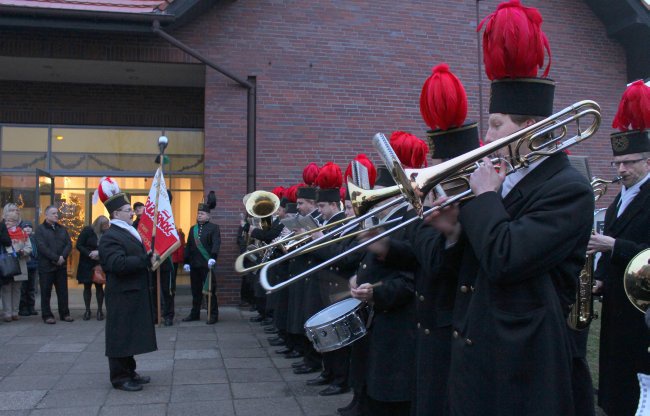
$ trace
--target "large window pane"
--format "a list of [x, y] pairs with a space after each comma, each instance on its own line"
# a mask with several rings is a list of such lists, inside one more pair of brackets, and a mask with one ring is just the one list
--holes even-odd
[[24, 127], [4, 126], [2, 129], [2, 151], [0, 154], [0, 168], [9, 169], [45, 169], [47, 161], [48, 128], [30, 127]]

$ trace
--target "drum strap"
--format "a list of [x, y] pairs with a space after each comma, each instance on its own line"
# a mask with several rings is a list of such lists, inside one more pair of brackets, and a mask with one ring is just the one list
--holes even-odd
[[366, 328], [370, 328], [372, 324], [375, 312], [374, 309], [373, 305], [367, 303], [368, 315], [366, 322]]

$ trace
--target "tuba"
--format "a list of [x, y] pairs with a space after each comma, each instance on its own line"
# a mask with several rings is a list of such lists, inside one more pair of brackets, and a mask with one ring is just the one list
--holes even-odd
[[634, 307], [643, 313], [645, 313], [650, 305], [650, 249], [645, 249], [636, 255], [630, 262], [626, 268], [624, 275], [624, 287], [626, 295]]
[[[576, 292], [576, 300], [570, 311], [567, 321], [570, 328], [579, 331], [587, 329], [593, 319], [598, 318], [594, 311], [594, 296], [592, 292], [594, 280], [595, 254], [587, 254], [585, 263], [579, 274], [578, 283], [578, 288]], [[594, 177], [590, 183], [594, 192], [594, 201], [597, 202], [607, 191], [608, 185], [620, 181], [622, 177], [617, 177], [610, 181]], [[596, 220], [592, 229], [592, 234], [597, 233], [596, 224]], [[599, 211], [599, 210], [594, 212], [594, 218]]]
[[276, 195], [270, 192], [260, 190], [251, 193], [244, 196], [243, 201], [246, 210], [249, 215], [254, 218], [258, 218], [260, 221], [261, 228], [265, 230], [269, 229], [272, 223], [272, 216], [277, 211], [280, 206], [280, 200]]

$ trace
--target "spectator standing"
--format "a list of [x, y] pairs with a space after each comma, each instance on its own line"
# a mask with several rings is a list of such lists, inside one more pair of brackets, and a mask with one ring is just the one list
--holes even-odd
[[8, 231], [11, 242], [10, 247], [5, 247], [8, 252], [15, 251], [18, 256], [20, 264], [21, 274], [11, 277], [4, 278], [2, 288], [0, 289], [3, 305], [3, 318], [5, 322], [10, 322], [19, 319], [18, 310], [19, 312], [20, 293], [22, 281], [27, 280], [28, 276], [26, 260], [30, 255], [32, 251], [32, 247], [29, 237], [20, 226], [20, 213], [18, 207], [12, 203], [8, 203], [3, 210], [3, 219]]
[[33, 233], [34, 232], [32, 222], [23, 220], [21, 223], [21, 227], [25, 233], [29, 237], [32, 248], [30, 256], [26, 259], [26, 263], [28, 276], [27, 280], [23, 281], [21, 285], [21, 297], [19, 307], [19, 315], [22, 316], [39, 315], [35, 308], [35, 299], [38, 271], [37, 248]]
[[141, 217], [144, 212], [145, 209], [145, 205], [141, 202], [137, 202], [133, 204], [133, 210], [136, 216], [136, 218], [133, 222], [132, 226], [137, 230], [140, 220]]
[[96, 317], [98, 321], [104, 320], [104, 314], [102, 310], [104, 298], [104, 289], [102, 284], [94, 283], [92, 279], [94, 272], [94, 268], [99, 265], [99, 259], [98, 244], [103, 233], [109, 228], [110, 224], [107, 217], [101, 215], [96, 218], [91, 226], [87, 226], [81, 231], [76, 244], [76, 248], [80, 253], [79, 264], [77, 270], [77, 281], [84, 285], [83, 295], [84, 303], [86, 309], [83, 316], [83, 320], [89, 320], [91, 316], [90, 306], [92, 295], [92, 286], [95, 286], [97, 305], [98, 305]]
[[52, 287], [56, 289], [59, 316], [62, 321], [69, 322], [75, 321], [70, 315], [68, 304], [67, 268], [66, 260], [72, 249], [72, 243], [66, 228], [58, 222], [59, 215], [58, 208], [50, 204], [45, 211], [45, 221], [36, 228], [35, 238], [39, 255], [38, 260], [38, 268], [41, 293], [41, 311], [44, 322], [48, 324], [55, 324], [56, 321], [50, 307]]

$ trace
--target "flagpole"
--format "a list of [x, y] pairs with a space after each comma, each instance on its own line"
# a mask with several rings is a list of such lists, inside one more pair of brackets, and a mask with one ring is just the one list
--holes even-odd
[[[160, 194], [160, 189], [162, 178], [164, 160], [164, 152], [168, 142], [168, 138], [163, 135], [158, 138], [159, 154], [159, 168], [158, 170], [160, 174], [156, 185], [156, 192], [154, 208], [153, 228], [151, 241], [152, 259], [156, 262], [155, 243], [158, 225], [158, 213]], [[156, 286], [157, 318], [158, 326], [161, 327], [161, 283], [160, 266], [156, 270]]]

